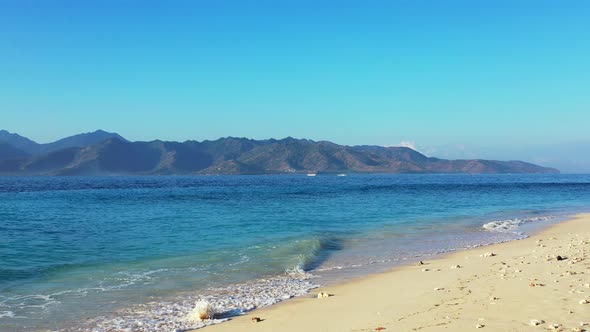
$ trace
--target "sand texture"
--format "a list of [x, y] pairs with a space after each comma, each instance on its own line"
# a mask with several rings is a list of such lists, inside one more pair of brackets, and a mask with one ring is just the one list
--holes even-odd
[[[590, 331], [590, 222], [590, 215], [580, 215], [569, 221], [563, 222], [527, 239], [457, 252], [432, 261], [400, 267], [388, 272], [367, 277], [347, 283], [319, 289], [310, 295], [286, 301], [280, 304], [253, 311], [224, 323], [204, 328], [209, 332], [232, 331], [333, 332], [354, 331], [464, 331], [480, 330], [499, 331]], [[316, 298], [321, 291], [331, 295]], [[260, 317], [260, 322], [254, 322], [253, 317]]]

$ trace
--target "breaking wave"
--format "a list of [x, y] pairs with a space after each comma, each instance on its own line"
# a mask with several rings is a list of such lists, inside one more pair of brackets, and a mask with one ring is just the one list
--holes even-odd
[[[139, 332], [187, 330], [200, 328], [225, 321], [231, 317], [243, 314], [254, 309], [275, 304], [281, 301], [306, 294], [311, 290], [320, 286], [310, 281], [315, 276], [304, 272], [298, 265], [283, 275], [270, 277], [224, 287], [210, 288], [200, 294], [184, 296], [165, 302], [154, 302], [135, 306], [123, 309], [112, 315], [102, 316], [87, 320], [83, 326], [77, 326], [64, 329], [69, 332], [79, 332], [91, 330], [95, 332], [120, 331], [135, 331]], [[214, 319], [200, 322], [189, 322], [185, 318], [199, 301], [206, 301], [214, 307], [216, 314]]]
[[540, 217], [517, 218], [501, 220], [489, 222], [481, 226], [488, 231], [501, 232], [514, 232], [520, 226], [523, 224], [528, 223], [542, 221], [547, 221], [555, 218], [553, 216], [538, 216]]

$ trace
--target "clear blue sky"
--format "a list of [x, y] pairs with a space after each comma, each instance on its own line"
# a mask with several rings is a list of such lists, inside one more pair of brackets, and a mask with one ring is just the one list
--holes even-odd
[[0, 0], [0, 127], [43, 142], [99, 128], [119, 133], [131, 140], [165, 140], [212, 139], [227, 135], [260, 138], [295, 136], [347, 144], [397, 145], [403, 141], [411, 142], [424, 151], [452, 155], [471, 145], [477, 153], [492, 149], [590, 142], [590, 1], [493, 1], [489, 0], [441, 1], [399, 0], [377, 1], [197, 1], [101, 1]]

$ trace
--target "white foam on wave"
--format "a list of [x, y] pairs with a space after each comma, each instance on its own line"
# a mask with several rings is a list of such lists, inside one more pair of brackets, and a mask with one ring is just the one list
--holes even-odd
[[2, 308], [0, 318], [9, 319], [29, 319], [38, 318], [53, 310], [61, 304], [69, 302], [73, 299], [86, 297], [91, 294], [115, 291], [132, 286], [137, 283], [146, 284], [151, 283], [156, 274], [167, 272], [167, 269], [159, 269], [157, 270], [151, 270], [135, 272], [124, 271], [113, 274], [111, 281], [115, 281], [116, 284], [106, 285], [104, 280], [100, 281], [95, 287], [85, 287], [65, 290], [44, 294], [24, 294], [0, 295], [0, 308]]
[[235, 266], [240, 265], [246, 263], [250, 261], [250, 257], [246, 255], [241, 255], [238, 261], [231, 263], [228, 264], [228, 266]]
[[[88, 320], [83, 325], [64, 329], [64, 331], [76, 332], [87, 331], [101, 332], [114, 331], [135, 331], [140, 332], [186, 330], [199, 328], [225, 321], [232, 317], [254, 309], [274, 304], [290, 298], [307, 294], [312, 289], [319, 286], [309, 280], [315, 277], [298, 267], [291, 269], [284, 275], [270, 277], [235, 285], [218, 288], [209, 288], [207, 294], [197, 294], [180, 297], [168, 302], [156, 302], [139, 305], [121, 310], [110, 316], [103, 316]], [[198, 322], [187, 321], [185, 318], [199, 301], [205, 301], [211, 304], [217, 314], [215, 319]]]
[[14, 318], [15, 316], [14, 312], [10, 311], [0, 311], [0, 318], [8, 317], [9, 318]]
[[285, 269], [285, 273], [291, 278], [303, 280], [314, 278], [315, 276], [306, 271], [299, 265], [289, 269]]
[[151, 275], [157, 275], [168, 271], [168, 269], [155, 269], [157, 270], [135, 271], [121, 271], [114, 274], [114, 280], [122, 281], [121, 285], [125, 285], [127, 283], [132, 284], [138, 282], [144, 282], [151, 281], [154, 277]]
[[79, 288], [60, 291], [47, 294], [30, 294], [7, 296], [3, 296], [0, 299], [0, 307], [17, 308], [20, 310], [24, 310], [38, 308], [44, 310], [46, 310], [52, 306], [62, 303], [63, 298], [67, 297], [68, 299], [75, 298], [80, 298], [88, 296], [91, 293], [95, 293], [116, 290], [133, 285], [132, 281], [127, 283], [102, 287], [95, 287]]
[[503, 232], [514, 232], [520, 225], [527, 223], [541, 221], [546, 221], [550, 220], [554, 218], [553, 216], [541, 216], [537, 217], [517, 218], [501, 220], [489, 222], [481, 226], [488, 231]]
[[[61, 302], [55, 299], [53, 294], [48, 295], [40, 294], [31, 294], [29, 295], [21, 295], [9, 296], [3, 297], [2, 301], [0, 302], [0, 306], [10, 308], [16, 308], [20, 310], [25, 309], [30, 309], [37, 308], [43, 310], [47, 310], [50, 306], [55, 305]], [[3, 316], [8, 317], [17, 318], [16, 316]]]

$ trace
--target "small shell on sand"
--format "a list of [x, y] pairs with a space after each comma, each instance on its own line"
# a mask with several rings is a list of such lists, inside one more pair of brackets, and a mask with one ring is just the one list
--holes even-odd
[[529, 323], [529, 325], [533, 326], [537, 326], [545, 323], [545, 321], [537, 319], [531, 319]]
[[433, 289], [436, 291], [440, 291], [445, 289], [441, 287], [437, 287]]
[[453, 265], [449, 267], [451, 268], [449, 269], [457, 269], [462, 267], [459, 265]]
[[330, 294], [329, 294], [325, 292], [321, 292], [317, 294], [317, 298], [326, 298], [330, 297]]
[[477, 323], [476, 328], [480, 329], [478, 328], [481, 328], [485, 327], [485, 325], [479, 324], [478, 324]]
[[479, 256], [481, 257], [493, 257], [497, 255], [498, 254], [496, 254], [492, 252], [487, 252], [489, 253], [485, 253], [481, 255]]
[[532, 282], [529, 284], [530, 287], [541, 286], [541, 287], [546, 285], [542, 283]]
[[552, 329], [556, 330], [560, 328], [561, 326], [561, 324], [555, 323], [551, 324], [549, 324], [549, 328]]
[[587, 300], [587, 299], [583, 299], [579, 301], [579, 304], [586, 304], [590, 303], [590, 301]]
[[421, 272], [426, 272], [431, 270], [426, 268], [421, 270], [423, 271]]

